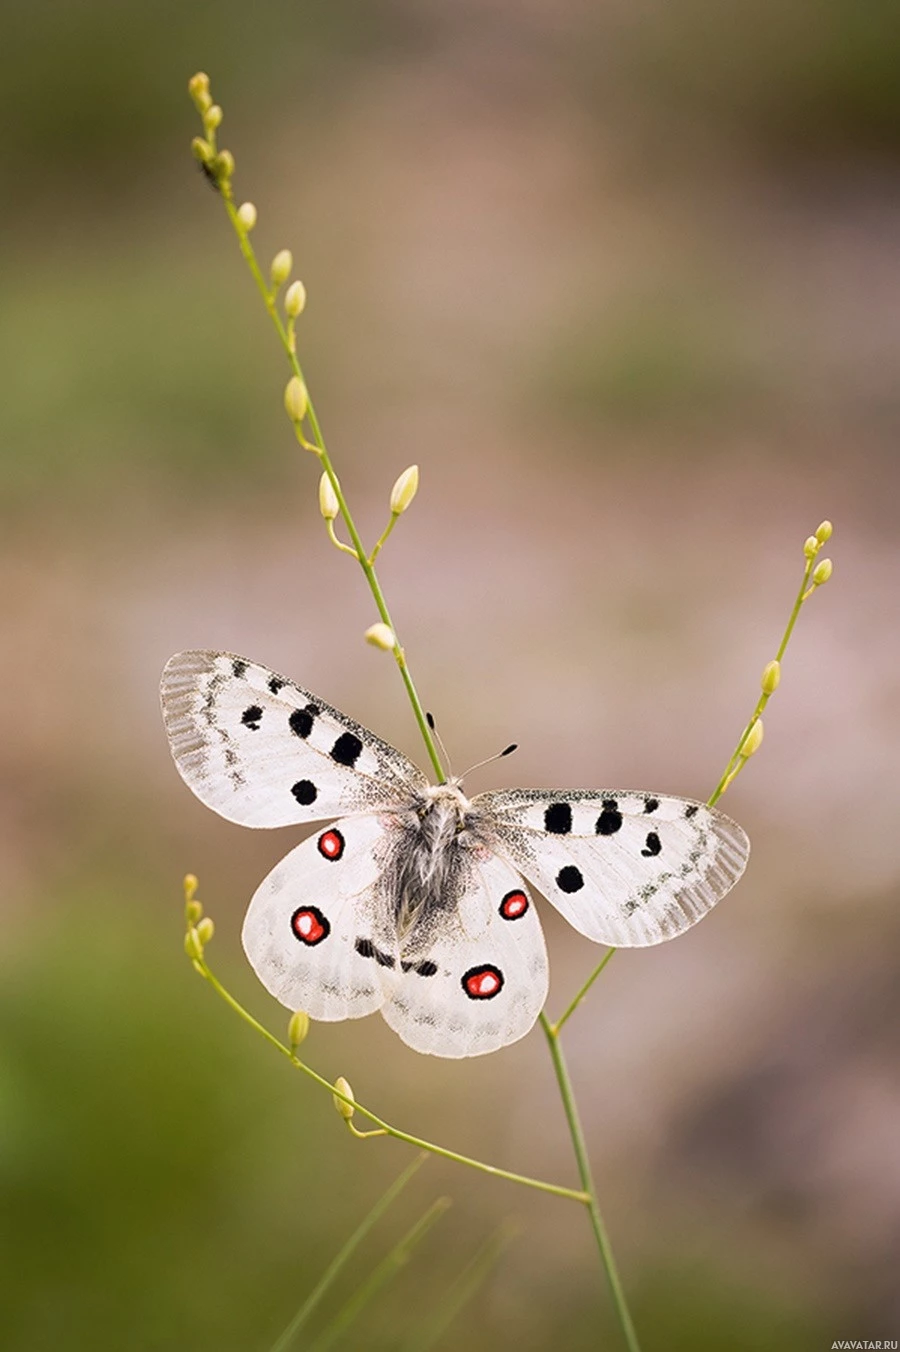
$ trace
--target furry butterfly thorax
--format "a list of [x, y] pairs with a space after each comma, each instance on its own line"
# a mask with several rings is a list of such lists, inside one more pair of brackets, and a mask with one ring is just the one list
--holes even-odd
[[247, 955], [262, 983], [282, 1004], [324, 1021], [359, 1017], [378, 1010], [406, 1043], [418, 1051], [455, 1058], [494, 1051], [528, 1033], [547, 997], [547, 951], [529, 882], [585, 937], [611, 946], [647, 946], [677, 936], [703, 917], [730, 889], [745, 867], [750, 845], [743, 830], [722, 812], [694, 800], [635, 790], [495, 790], [466, 798], [459, 777], [434, 785], [402, 753], [310, 692], [259, 664], [229, 653], [188, 650], [167, 662], [160, 687], [163, 713], [177, 769], [199, 799], [230, 820], [254, 828], [326, 822], [278, 863], [252, 897], [241, 935]]

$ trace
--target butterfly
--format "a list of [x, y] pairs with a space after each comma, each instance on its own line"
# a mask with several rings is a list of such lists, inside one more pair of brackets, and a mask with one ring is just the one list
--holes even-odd
[[242, 929], [243, 948], [261, 982], [280, 1003], [325, 1022], [361, 1017], [378, 1010], [406, 1044], [418, 1051], [456, 1059], [491, 1052], [527, 1034], [545, 1002], [548, 985], [547, 953], [529, 882], [585, 937], [608, 946], [646, 946], [675, 937], [702, 918], [732, 887], [746, 867], [750, 843], [740, 825], [703, 803], [644, 791], [499, 789], [467, 798], [457, 777], [435, 785], [399, 751], [310, 692], [259, 664], [228, 653], [188, 650], [171, 658], [163, 672], [160, 700], [173, 756], [181, 776], [201, 801], [232, 822], [264, 828], [328, 821], [282, 859], [254, 892]]

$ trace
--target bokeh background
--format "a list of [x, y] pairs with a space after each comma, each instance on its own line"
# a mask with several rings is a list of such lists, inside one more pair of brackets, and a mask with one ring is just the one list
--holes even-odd
[[[157, 711], [158, 670], [182, 646], [228, 647], [290, 674], [422, 759], [393, 666], [360, 640], [374, 614], [360, 576], [327, 545], [317, 512], [315, 463], [296, 448], [280, 404], [286, 367], [217, 202], [192, 162], [188, 76], [207, 68], [237, 166], [237, 196], [257, 202], [262, 257], [290, 245], [311, 298], [301, 326], [303, 359], [341, 478], [369, 538], [380, 530], [393, 477], [417, 460], [422, 491], [383, 556], [383, 578], [418, 682], [459, 767], [518, 740], [520, 752], [468, 784], [634, 786], [706, 796], [744, 723], [799, 580], [804, 536], [831, 516], [836, 577], [804, 612], [758, 756], [727, 800], [755, 841], [747, 880], [697, 931], [657, 951], [618, 955], [570, 1027], [568, 1047], [602, 1199], [647, 1352], [829, 1348], [834, 1337], [900, 1337], [900, 1116], [896, 786], [900, 293], [900, 8], [886, 0], [685, 0], [679, 3], [356, 0], [127, 6], [84, 0], [78, 5], [4, 3], [0, 55], [2, 584], [0, 1054], [0, 1300], [5, 1350], [268, 1349], [332, 1254], [409, 1156], [397, 1143], [352, 1141], [321, 1091], [294, 1074], [196, 979], [182, 953], [180, 878], [192, 869], [218, 928], [209, 958], [249, 1007], [278, 1031], [284, 1018], [241, 959], [239, 920], [256, 883], [302, 833], [241, 831], [202, 809], [173, 772]], [[347, 1273], [331, 1311], [436, 1194], [455, 1206], [344, 1346], [412, 1351], [474, 1248], [510, 1219], [518, 1235], [440, 1347], [618, 1348], [585, 1217], [574, 1207], [431, 1161]], [[307, 1058], [400, 1126], [511, 1168], [572, 1181], [568, 1138], [540, 1034], [485, 1060], [446, 1064], [406, 1050], [379, 1020], [313, 1028]], [[599, 956], [545, 908], [556, 1010]]]

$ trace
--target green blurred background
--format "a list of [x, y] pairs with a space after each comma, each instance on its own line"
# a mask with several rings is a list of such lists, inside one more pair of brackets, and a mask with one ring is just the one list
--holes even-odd
[[[311, 298], [300, 329], [304, 363], [343, 483], [370, 538], [381, 528], [393, 477], [417, 460], [423, 487], [384, 556], [383, 577], [420, 687], [459, 766], [517, 739], [520, 753], [469, 782], [632, 786], [706, 796], [737, 736], [799, 580], [802, 541], [824, 515], [835, 519], [835, 579], [805, 612], [758, 758], [728, 798], [755, 841], [747, 880], [701, 928], [662, 950], [619, 955], [569, 1029], [570, 1055], [602, 1198], [647, 1352], [824, 1348], [836, 1337], [900, 1337], [900, 1115], [896, 793], [900, 290], [900, 8], [883, 0], [790, 0], [580, 5], [568, 0], [504, 0], [116, 5], [2, 5], [0, 169], [5, 192], [0, 313], [3, 652], [0, 1009], [0, 1319], [5, 1352], [93, 1349], [267, 1350], [342, 1241], [409, 1156], [397, 1143], [352, 1141], [322, 1093], [292, 1073], [193, 976], [181, 950], [181, 875], [193, 869], [218, 928], [209, 958], [242, 999], [277, 1031], [284, 1019], [242, 960], [238, 936], [245, 900], [299, 833], [244, 833], [192, 800], [169, 762], [155, 697], [160, 666], [179, 647], [227, 647], [286, 671], [421, 759], [399, 681], [360, 635], [374, 616], [360, 577], [327, 545], [317, 512], [315, 464], [296, 449], [280, 405], [286, 369], [219, 206], [190, 157], [189, 74], [209, 70], [243, 197], [257, 202], [262, 257], [290, 245]], [[468, 1255], [508, 1217], [519, 1227], [490, 1281], [440, 1345], [470, 1350], [619, 1347], [585, 1219], [575, 1207], [431, 1161], [347, 1275], [336, 1303], [438, 1191], [456, 1203], [416, 1260], [344, 1346], [409, 1350]], [[566, 1130], [540, 1035], [485, 1060], [449, 1064], [415, 1056], [377, 1020], [313, 1028], [307, 1058], [397, 1124], [510, 1168], [573, 1179]], [[545, 909], [557, 1010], [598, 956]]]

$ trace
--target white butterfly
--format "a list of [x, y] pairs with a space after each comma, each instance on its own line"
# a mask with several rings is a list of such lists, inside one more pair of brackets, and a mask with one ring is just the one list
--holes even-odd
[[542, 931], [524, 874], [582, 935], [610, 946], [644, 946], [673, 938], [703, 917], [731, 888], [746, 866], [750, 843], [741, 827], [700, 802], [635, 791], [533, 790], [490, 791], [467, 800], [458, 778], [435, 786], [404, 755], [317, 697], [260, 665], [227, 653], [188, 650], [167, 662], [161, 684], [162, 707], [173, 755], [181, 776], [200, 799], [229, 820], [252, 827], [273, 827], [338, 818], [288, 853], [256, 890], [243, 925], [243, 947], [262, 984], [283, 1004], [325, 1021], [361, 1017], [378, 1009], [406, 1044], [419, 1051], [454, 1058], [488, 1053], [518, 1039], [530, 1030], [547, 997], [548, 967]]

